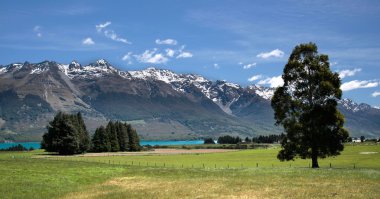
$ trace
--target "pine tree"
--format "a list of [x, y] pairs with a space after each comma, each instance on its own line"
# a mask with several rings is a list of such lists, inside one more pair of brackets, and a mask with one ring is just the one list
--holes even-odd
[[47, 151], [52, 152], [57, 152], [60, 154], [68, 155], [86, 152], [89, 148], [90, 141], [88, 133], [82, 117], [80, 113], [71, 115], [60, 112], [58, 112], [54, 118], [47, 127], [48, 132], [43, 135], [43, 139], [41, 143], [41, 147]]
[[117, 134], [118, 139], [119, 143], [120, 151], [128, 151], [129, 149], [129, 143], [128, 130], [126, 126], [122, 123], [118, 121], [118, 122], [115, 123]]
[[110, 144], [106, 130], [103, 126], [99, 126], [101, 127], [97, 128], [93, 136], [92, 141], [92, 151], [97, 152], [106, 152], [111, 151], [111, 144]]
[[118, 135], [116, 129], [116, 124], [111, 121], [109, 121], [108, 125], [107, 123], [106, 131], [108, 135], [111, 146], [111, 150], [112, 152], [116, 152], [120, 150], [119, 142], [118, 139]]
[[137, 133], [136, 130], [131, 127], [131, 126], [132, 125], [126, 124], [125, 125], [127, 129], [129, 140], [129, 151], [139, 151], [141, 150], [140, 141]]
[[85, 125], [84, 121], [80, 112], [78, 112], [78, 114], [76, 116], [77, 123], [78, 127], [77, 127], [79, 131], [80, 141], [80, 148], [81, 152], [85, 152], [89, 150], [90, 148], [90, 137]]

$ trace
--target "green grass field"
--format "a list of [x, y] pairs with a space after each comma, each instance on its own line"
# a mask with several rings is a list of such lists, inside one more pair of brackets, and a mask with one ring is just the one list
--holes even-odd
[[[356, 146], [347, 146], [342, 155], [334, 158], [328, 158], [320, 161], [321, 169], [312, 169], [308, 168], [310, 160], [299, 160], [281, 163], [275, 158], [279, 148], [247, 150], [234, 152], [207, 154], [122, 156], [92, 157], [62, 157], [56, 156], [43, 159], [45, 153], [40, 151], [26, 152], [0, 152], [0, 198], [330, 198], [380, 198], [380, 145], [360, 145]], [[332, 168], [328, 168], [331, 162]]]

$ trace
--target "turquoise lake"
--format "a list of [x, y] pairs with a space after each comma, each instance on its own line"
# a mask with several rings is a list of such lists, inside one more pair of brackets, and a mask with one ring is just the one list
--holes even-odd
[[[153, 146], [157, 145], [161, 146], [174, 145], [193, 145], [202, 144], [205, 142], [202, 140], [193, 140], [175, 141], [171, 141], [167, 140], [161, 141], [146, 141], [144, 140], [140, 142], [140, 145], [149, 145]], [[27, 148], [28, 150], [31, 146], [32, 147], [35, 149], [39, 149], [40, 147], [40, 143], [38, 142], [14, 142], [12, 143], [0, 143], [0, 149], [5, 149], [15, 145], [20, 144]]]

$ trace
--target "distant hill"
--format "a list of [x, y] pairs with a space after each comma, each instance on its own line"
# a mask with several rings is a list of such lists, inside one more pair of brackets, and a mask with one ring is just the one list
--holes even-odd
[[[149, 68], [139, 71], [120, 71], [103, 59], [84, 66], [74, 61], [67, 65], [49, 61], [33, 64], [27, 62], [10, 64], [5, 66], [0, 66], [0, 139], [27, 140], [40, 140], [47, 123], [57, 111], [74, 112], [81, 111], [91, 132], [100, 124], [104, 124], [109, 120], [118, 120], [127, 121], [135, 125], [142, 139], [189, 139], [227, 134], [253, 137], [254, 135], [271, 134], [278, 134], [282, 130], [278, 127], [274, 126], [273, 113], [270, 102], [274, 89], [253, 85], [246, 87], [224, 81], [211, 81], [199, 75], [191, 74], [178, 74], [168, 70]], [[346, 125], [352, 136], [380, 137], [380, 110], [365, 104], [358, 104], [348, 99], [344, 99], [339, 102], [339, 107], [346, 117]]]

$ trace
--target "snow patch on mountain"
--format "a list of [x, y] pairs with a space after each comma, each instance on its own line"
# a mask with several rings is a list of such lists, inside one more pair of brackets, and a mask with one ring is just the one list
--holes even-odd
[[345, 98], [338, 101], [338, 103], [342, 105], [342, 106], [348, 110], [352, 111], [353, 112], [363, 111], [373, 108], [370, 105], [362, 103], [358, 104], [359, 103], [354, 102], [350, 99]]

